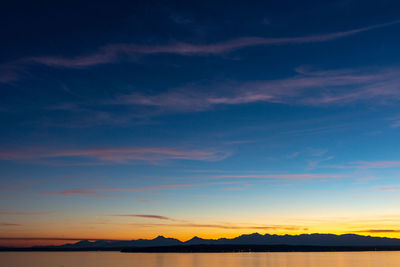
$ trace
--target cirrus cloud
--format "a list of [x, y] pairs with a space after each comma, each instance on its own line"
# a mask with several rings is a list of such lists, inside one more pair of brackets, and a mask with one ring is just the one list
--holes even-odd
[[400, 68], [379, 68], [377, 69], [347, 69], [314, 71], [298, 74], [292, 77], [276, 80], [252, 81], [231, 81], [211, 84], [206, 86], [192, 85], [172, 89], [156, 94], [147, 94], [139, 93], [121, 94], [103, 104], [114, 105], [137, 106], [157, 108], [161, 111], [190, 112], [209, 110], [219, 105], [239, 105], [265, 102], [296, 105], [317, 106], [345, 105], [357, 102], [374, 101], [375, 104], [382, 104], [400, 100]]
[[125, 43], [126, 44], [111, 44], [100, 47], [96, 52], [89, 54], [73, 57], [51, 56], [41, 56], [21, 58], [12, 62], [6, 63], [0, 66], [0, 83], [6, 83], [18, 80], [26, 67], [36, 64], [52, 67], [67, 68], [85, 68], [98, 65], [113, 63], [119, 61], [123, 58], [135, 58], [138, 56], [160, 54], [173, 54], [187, 56], [216, 55], [227, 53], [241, 49], [258, 46], [298, 44], [316, 43], [325, 42], [346, 37], [380, 28], [386, 27], [400, 23], [400, 20], [345, 31], [317, 34], [305, 36], [291, 37], [280, 37], [276, 38], [266, 37], [242, 37], [226, 41], [204, 44], [194, 44], [183, 42], [178, 42], [167, 44], [145, 45]]
[[222, 160], [230, 156], [230, 151], [206, 150], [190, 150], [166, 148], [148, 147], [132, 147], [130, 148], [108, 148], [78, 149], [58, 149], [38, 148], [26, 149], [25, 151], [11, 150], [6, 150], [0, 151], [0, 160], [58, 160], [75, 159], [81, 160], [76, 164], [82, 164], [82, 160], [86, 159], [89, 164], [93, 163], [104, 164], [126, 164], [135, 161], [143, 161], [153, 163], [155, 163], [166, 160], [188, 160], [211, 161], [217, 161]]
[[232, 175], [228, 174], [222, 175], [216, 175], [215, 178], [241, 178], [246, 179], [250, 178], [263, 179], [284, 179], [295, 180], [314, 179], [335, 178], [343, 178], [343, 176], [342, 175], [330, 174], [316, 174], [303, 173], [299, 174], [252, 174], [236, 175], [232, 174]]

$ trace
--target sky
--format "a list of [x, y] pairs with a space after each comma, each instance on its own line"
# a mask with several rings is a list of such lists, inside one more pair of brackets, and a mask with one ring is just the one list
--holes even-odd
[[155, 237], [159, 235], [186, 240], [196, 235], [205, 238], [233, 237], [256, 232], [264, 234], [349, 233], [400, 238], [400, 142], [400, 53], [400, 2], [387, 0], [377, 1], [340, 0], [330, 1], [117, 1], [32, 1], [3, 3], [0, 12], [0, 37], [0, 245], [24, 246], [73, 242], [83, 239], [100, 239], [125, 240]]

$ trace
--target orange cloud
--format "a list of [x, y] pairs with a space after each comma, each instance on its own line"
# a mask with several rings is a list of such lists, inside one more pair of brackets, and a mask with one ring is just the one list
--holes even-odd
[[176, 220], [169, 217], [159, 215], [139, 214], [116, 214], [114, 215], [109, 215], [109, 216], [126, 217], [144, 218], [152, 219], [165, 220], [169, 220], [173, 221]]
[[307, 230], [309, 229], [302, 226], [296, 226], [274, 225], [253, 225], [239, 224], [241, 225], [235, 224], [210, 224], [188, 223], [166, 224], [158, 223], [147, 223], [145, 224], [133, 224], [133, 225], [145, 227], [161, 226], [174, 227], [183, 227], [204, 228], [227, 229], [238, 230], [245, 229], [252, 230], [250, 229], [257, 230], [285, 230], [290, 231]]
[[363, 230], [357, 231], [355, 232], [364, 233], [400, 233], [400, 230], [388, 229], [371, 229], [367, 230]]

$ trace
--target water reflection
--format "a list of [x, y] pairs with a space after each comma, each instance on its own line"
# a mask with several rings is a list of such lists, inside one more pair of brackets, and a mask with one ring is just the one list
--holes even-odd
[[161, 253], [149, 254], [136, 254], [113, 252], [4, 252], [0, 254], [0, 265], [6, 267], [78, 267], [147, 267], [230, 267], [338, 267], [396, 267], [400, 266], [400, 252], [345, 252], [275, 253], [209, 253], [187, 254], [177, 253], [165, 254]]

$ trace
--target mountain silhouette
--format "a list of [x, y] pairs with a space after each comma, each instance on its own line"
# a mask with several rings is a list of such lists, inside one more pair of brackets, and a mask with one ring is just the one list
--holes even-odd
[[193, 238], [188, 241], [182, 243], [185, 244], [193, 245], [204, 244], [208, 244], [231, 245], [235, 244], [250, 245], [286, 245], [297, 246], [301, 245], [308, 246], [400, 246], [400, 239], [380, 237], [375, 237], [352, 234], [337, 235], [331, 234], [313, 234], [291, 235], [272, 235], [268, 234], [262, 235], [258, 233], [253, 233], [255, 234], [243, 235], [230, 239], [223, 238], [214, 240], [210, 239]]
[[136, 248], [157, 247], [180, 246], [218, 245], [254, 245], [258, 246], [263, 245], [274, 246], [278, 245], [293, 246], [313, 246], [336, 247], [400, 247], [400, 239], [393, 238], [365, 236], [353, 234], [345, 234], [341, 235], [329, 234], [312, 234], [290, 235], [276, 235], [253, 233], [254, 234], [241, 235], [235, 238], [205, 239], [196, 236], [189, 240], [184, 242], [177, 239], [160, 236], [153, 239], [141, 239], [126, 241], [117, 241], [99, 240], [97, 241], [83, 240], [76, 243], [57, 246], [37, 247], [31, 247], [34, 249], [75, 250], [94, 250], [92, 249], [106, 250], [119, 249], [132, 247]]
[[51, 246], [55, 248], [75, 249], [74, 248], [78, 249], [82, 249], [89, 248], [87, 249], [98, 248], [111, 248], [134, 247], [141, 247], [164, 246], [171, 246], [182, 245], [182, 242], [180, 240], [172, 238], [166, 238], [162, 236], [159, 236], [153, 239], [140, 239], [128, 241], [111, 241], [101, 240], [95, 241], [83, 240], [73, 244], [68, 244], [57, 246]]
[[219, 240], [205, 239], [200, 238], [196, 236], [191, 239], [185, 242], [183, 242], [183, 244], [188, 245], [205, 245], [218, 244]]
[[153, 239], [122, 240], [118, 241], [112, 240], [99, 240], [95, 241], [87, 240], [56, 246], [36, 246], [28, 248], [20, 248], [0, 247], [0, 251], [91, 251], [95, 250], [104, 251], [145, 252], [227, 252], [250, 251], [356, 251], [379, 250], [400, 250], [400, 239], [383, 237], [375, 237], [352, 234], [334, 235], [336, 234], [317, 234], [285, 235], [275, 235], [254, 233], [241, 235], [235, 238], [205, 239], [196, 236], [191, 239], [184, 242], [174, 238], [167, 238], [163, 236], [159, 236]]

